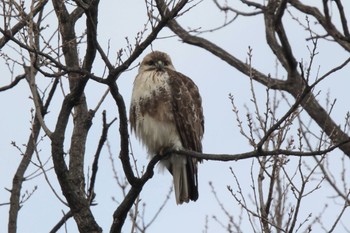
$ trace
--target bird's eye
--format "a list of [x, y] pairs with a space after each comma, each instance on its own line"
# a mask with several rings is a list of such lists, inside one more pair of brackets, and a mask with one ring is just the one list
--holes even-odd
[[148, 60], [147, 65], [152, 66], [155, 64], [154, 61], [149, 61]]

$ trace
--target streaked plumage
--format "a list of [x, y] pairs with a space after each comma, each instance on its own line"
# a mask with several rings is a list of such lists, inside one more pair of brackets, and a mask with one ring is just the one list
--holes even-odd
[[[132, 96], [130, 110], [130, 121], [131, 129], [147, 148], [150, 155], [162, 154], [168, 149], [185, 149], [202, 152], [202, 146], [201, 142], [204, 131], [204, 121], [203, 112], [201, 104], [201, 98], [197, 87], [191, 79], [176, 71], [172, 64], [171, 59], [166, 53], [156, 51], [147, 55], [143, 60], [139, 68], [139, 72], [135, 79]], [[197, 159], [177, 154], [173, 154], [168, 158], [160, 161], [169, 171], [173, 176], [176, 201], [179, 205], [192, 199], [194, 201], [198, 199]]]

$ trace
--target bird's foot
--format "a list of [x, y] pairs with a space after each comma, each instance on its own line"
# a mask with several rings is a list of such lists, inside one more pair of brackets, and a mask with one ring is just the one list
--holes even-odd
[[171, 147], [165, 147], [161, 148], [161, 149], [158, 154], [163, 157], [167, 157], [170, 156], [171, 152], [172, 152], [175, 150]]

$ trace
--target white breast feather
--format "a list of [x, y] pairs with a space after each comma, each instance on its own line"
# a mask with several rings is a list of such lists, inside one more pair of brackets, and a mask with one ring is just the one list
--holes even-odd
[[168, 86], [167, 79], [170, 77], [166, 74], [158, 75], [153, 72], [143, 72], [142, 75], [138, 75], [135, 80], [133, 93], [131, 102], [135, 105], [136, 119], [136, 123], [135, 127], [136, 137], [138, 137], [146, 147], [149, 153], [152, 157], [162, 149], [169, 147], [178, 149], [182, 147], [181, 141], [176, 128], [175, 122], [173, 119], [171, 123], [167, 122], [163, 122], [155, 119], [146, 113], [143, 117], [140, 112], [139, 100], [142, 99], [152, 98], [151, 94], [153, 91], [157, 91], [157, 89], [162, 88], [170, 92], [170, 87]]
[[135, 78], [132, 97], [132, 101], [137, 101], [141, 98], [147, 98], [151, 97], [152, 90], [153, 91], [155, 91], [161, 87], [165, 88], [170, 91], [167, 83], [167, 79], [169, 78], [168, 74], [164, 73], [163, 74], [165, 75], [157, 75], [159, 74], [152, 71], [144, 71]]

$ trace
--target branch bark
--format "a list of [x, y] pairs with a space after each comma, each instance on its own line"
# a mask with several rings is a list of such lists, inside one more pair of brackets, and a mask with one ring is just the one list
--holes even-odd
[[8, 223], [8, 233], [17, 233], [17, 224], [18, 214], [20, 207], [20, 197], [23, 181], [24, 183], [24, 175], [31, 161], [32, 156], [34, 152], [36, 144], [41, 128], [39, 120], [35, 117], [32, 127], [32, 131], [29, 137], [27, 144], [26, 150], [18, 167], [12, 181], [12, 186], [10, 200], [9, 220]]
[[349, 144], [350, 140], [347, 140], [329, 147], [328, 149], [316, 151], [298, 151], [278, 149], [270, 151], [262, 150], [255, 150], [248, 152], [237, 154], [218, 154], [200, 153], [192, 151], [186, 150], [171, 150], [167, 153], [174, 153], [193, 157], [205, 160], [226, 162], [227, 161], [236, 161], [245, 159], [262, 157], [266, 156], [285, 155], [289, 156], [306, 157], [324, 155], [340, 147], [344, 144]]
[[[80, 232], [103, 232], [95, 220], [90, 208], [90, 203], [89, 199], [85, 193], [84, 162], [86, 140], [88, 132], [90, 128], [93, 115], [88, 110], [84, 92], [85, 85], [89, 79], [89, 75], [81, 75], [78, 73], [69, 72], [68, 75], [71, 93], [67, 95], [62, 105], [60, 113], [57, 121], [55, 130], [52, 135], [52, 152], [55, 171], [64, 195], [68, 202], [71, 210]], [[67, 67], [74, 69], [80, 69], [75, 30], [75, 24], [83, 12], [79, 6], [70, 15], [66, 7], [64, 1], [54, 0], [53, 4], [59, 23], [60, 31], [62, 38], [62, 48]], [[91, 0], [89, 9], [84, 12], [87, 13], [87, 26], [94, 23], [94, 27], [89, 29], [88, 38], [87, 52], [85, 56], [83, 70], [90, 72], [92, 63], [95, 57], [96, 49], [94, 41], [96, 34], [98, 1]], [[69, 162], [69, 170], [64, 159], [64, 146], [65, 130], [67, 126], [70, 114], [74, 107], [74, 116], [73, 120], [74, 126], [71, 138], [71, 142]]]
[[344, 30], [345, 35], [342, 34], [330, 20], [327, 20], [327, 16], [322, 14], [318, 8], [306, 5], [302, 3], [298, 0], [292, 0], [288, 2], [294, 7], [300, 11], [304, 13], [312, 16], [316, 18], [316, 19], [322, 26], [331, 37], [341, 46], [347, 51], [350, 52], [350, 39], [347, 33], [348, 30], [347, 25], [344, 20], [345, 19], [342, 19]]

